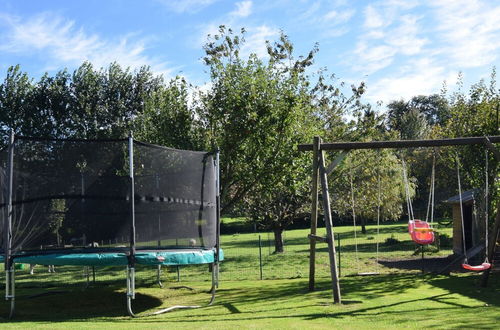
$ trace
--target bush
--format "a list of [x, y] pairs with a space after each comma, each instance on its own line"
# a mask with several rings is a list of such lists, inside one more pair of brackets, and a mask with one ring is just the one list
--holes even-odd
[[439, 244], [440, 248], [451, 248], [453, 244], [453, 240], [449, 235], [445, 234], [439, 234], [438, 238], [439, 240]]
[[390, 246], [399, 244], [401, 242], [396, 238], [393, 236], [395, 235], [391, 235], [391, 237], [387, 238], [384, 243], [385, 245]]

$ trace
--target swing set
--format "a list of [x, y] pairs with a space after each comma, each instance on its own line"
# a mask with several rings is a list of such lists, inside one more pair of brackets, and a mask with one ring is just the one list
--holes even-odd
[[[312, 144], [302, 144], [298, 146], [298, 151], [313, 151], [312, 195], [311, 216], [311, 231], [308, 237], [310, 241], [310, 254], [309, 291], [315, 291], [315, 264], [316, 242], [327, 243], [328, 247], [332, 285], [334, 303], [341, 303], [341, 296], [334, 236], [327, 177], [344, 158], [350, 150], [362, 149], [405, 148], [432, 147], [464, 145], [485, 145], [495, 156], [496, 160], [500, 162], [500, 151], [492, 144], [500, 142], [500, 136], [471, 137], [433, 140], [376, 141], [368, 142], [351, 142], [323, 143], [319, 137], [315, 137]], [[483, 285], [486, 285], [491, 265], [488, 261], [492, 259], [496, 240], [500, 233], [500, 203], [497, 203], [497, 213], [493, 231], [486, 241], [491, 240], [486, 248], [487, 254], [484, 264], [477, 266], [470, 266], [464, 249], [465, 260], [463, 264], [464, 269], [483, 271]], [[408, 226], [410, 235], [414, 241], [429, 242], [434, 241], [434, 232], [431, 225], [426, 221], [418, 220], [411, 217]], [[319, 188], [321, 188], [324, 217], [326, 228], [326, 237], [318, 236], [317, 231]], [[325, 164], [324, 151], [339, 151], [338, 155], [328, 167]], [[431, 192], [434, 188], [434, 169], [431, 178]], [[432, 191], [430, 196], [432, 208], [434, 203], [434, 195]], [[431, 223], [433, 217], [431, 211]]]

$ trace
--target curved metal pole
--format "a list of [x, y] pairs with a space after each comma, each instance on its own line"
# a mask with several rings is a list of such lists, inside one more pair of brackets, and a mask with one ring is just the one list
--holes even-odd
[[128, 314], [132, 317], [136, 317], [132, 310], [132, 300], [135, 299], [135, 268], [130, 266], [131, 265], [127, 265], [126, 275], [127, 285], [126, 298], [127, 296], [127, 308]]

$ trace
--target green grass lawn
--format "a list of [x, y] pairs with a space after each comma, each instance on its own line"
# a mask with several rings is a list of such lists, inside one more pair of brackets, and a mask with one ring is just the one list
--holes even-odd
[[[18, 314], [14, 320], [2, 324], [2, 328], [149, 328], [225, 328], [275, 328], [279, 329], [328, 328], [334, 327], [351, 329], [368, 328], [424, 328], [428, 327], [451, 328], [494, 328], [500, 321], [500, 283], [497, 277], [493, 277], [488, 289], [477, 288], [478, 275], [470, 274], [451, 276], [420, 276], [408, 274], [396, 274], [371, 277], [348, 277], [341, 280], [344, 305], [333, 305], [328, 280], [319, 280], [317, 292], [307, 293], [307, 279], [282, 280], [230, 281], [221, 283], [216, 302], [213, 306], [195, 310], [181, 310], [158, 316], [133, 319], [125, 316], [125, 299], [123, 291], [115, 287], [93, 288], [23, 300], [18, 301]], [[137, 311], [150, 311], [167, 305], [162, 299], [169, 300], [169, 305], [184, 302], [200, 303], [209, 298], [201, 289], [209, 283], [187, 282], [182, 285], [198, 288], [195, 293], [185, 289], [161, 289], [153, 287], [139, 288], [135, 305]], [[1, 313], [6, 314], [5, 305]]]
[[[310, 229], [297, 229], [284, 232], [285, 254], [274, 254], [273, 235], [268, 233], [246, 233], [226, 235], [222, 236], [222, 246], [226, 255], [226, 259], [222, 266], [222, 278], [227, 280], [260, 278], [259, 259], [259, 235], [261, 239], [262, 267], [263, 279], [299, 278], [308, 276], [309, 270], [309, 240], [307, 236]], [[412, 242], [408, 233], [406, 222], [384, 224], [379, 229], [378, 236], [376, 226], [372, 225], [367, 226], [367, 234], [361, 234], [358, 229], [355, 239], [352, 226], [341, 226], [335, 228], [336, 238], [340, 237], [340, 266], [342, 275], [351, 275], [362, 272], [374, 272], [387, 273], [408, 272], [408, 269], [399, 269], [395, 267], [382, 267], [379, 261], [383, 261], [387, 266], [396, 261], [407, 260], [420, 260], [421, 256], [416, 249], [416, 244]], [[317, 277], [330, 277], [329, 262], [326, 244], [317, 243]], [[438, 251], [434, 247], [426, 248], [425, 257], [429, 258], [446, 256], [452, 253], [451, 246], [443, 247]], [[451, 227], [441, 227], [438, 233], [451, 235]], [[325, 228], [318, 228], [318, 235], [325, 235]], [[385, 244], [387, 239], [396, 240], [395, 244]], [[420, 273], [420, 266], [413, 270]], [[377, 241], [379, 246], [379, 252], [377, 256]]]
[[[450, 276], [421, 274], [420, 269], [401, 269], [391, 266], [391, 260], [417, 260], [421, 257], [414, 254], [415, 247], [410, 241], [404, 223], [383, 225], [378, 239], [375, 233], [376, 228], [370, 226], [366, 235], [357, 234], [358, 252], [356, 256], [352, 227], [339, 227], [335, 229], [341, 238], [341, 258], [342, 268], [341, 287], [344, 304], [334, 306], [329, 278], [326, 247], [320, 244], [317, 265], [317, 291], [308, 293], [308, 230], [290, 230], [285, 233], [285, 254], [274, 254], [266, 233], [260, 234], [264, 281], [260, 280], [259, 257], [259, 233], [226, 234], [221, 238], [226, 257], [221, 269], [221, 281], [215, 305], [193, 310], [180, 310], [157, 316], [132, 319], [125, 315], [125, 269], [112, 267], [97, 268], [96, 283], [84, 290], [85, 278], [81, 267], [57, 267], [57, 274], [50, 274], [41, 266], [37, 267], [35, 275], [30, 277], [27, 269], [17, 271], [17, 315], [12, 321], [0, 320], [2, 328], [148, 328], [221, 328], [225, 329], [242, 328], [312, 329], [319, 328], [422, 328], [427, 327], [450, 328], [496, 328], [500, 321], [500, 281], [498, 273], [492, 274], [488, 288], [478, 288], [479, 273], [454, 273]], [[175, 268], [164, 270], [161, 278], [169, 286], [161, 290], [155, 283], [155, 270], [151, 268], [140, 268], [137, 275], [137, 295], [133, 306], [140, 315], [176, 304], [203, 304], [209, 301], [210, 276], [206, 266], [180, 268], [180, 283]], [[449, 249], [427, 251], [426, 258], [448, 255]], [[374, 269], [380, 272], [378, 276], [349, 276], [361, 271], [369, 271]], [[6, 316], [8, 307], [5, 302], [0, 304], [0, 315]], [[387, 263], [377, 264], [376, 245], [379, 241], [379, 260]], [[385, 245], [386, 238], [396, 239], [396, 244]]]

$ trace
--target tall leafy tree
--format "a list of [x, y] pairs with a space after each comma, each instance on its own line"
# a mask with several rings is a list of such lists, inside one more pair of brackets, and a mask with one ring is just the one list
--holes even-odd
[[238, 34], [222, 26], [218, 35], [211, 37], [205, 48], [206, 55], [204, 59], [210, 69], [211, 79], [211, 88], [203, 97], [203, 110], [201, 117], [207, 129], [208, 140], [221, 148], [222, 169], [221, 175], [223, 212], [239, 205], [249, 210], [262, 227], [273, 230], [276, 238], [276, 251], [280, 253], [283, 249], [282, 232], [295, 217], [303, 205], [303, 198], [297, 197], [303, 193], [306, 166], [304, 155], [299, 155], [296, 150], [296, 145], [312, 138], [316, 121], [311, 103], [308, 81], [304, 72], [307, 67], [311, 65], [316, 49], [312, 50], [307, 56], [295, 58], [293, 54], [293, 46], [285, 35], [281, 35], [280, 40], [273, 44], [268, 43], [269, 60], [265, 61], [252, 54], [244, 60], [240, 54], [240, 48], [244, 41], [244, 31]]
[[399, 131], [402, 139], [420, 138], [425, 136], [428, 127], [437, 126], [444, 126], [450, 118], [450, 109], [448, 101], [444, 96], [437, 94], [427, 96], [423, 95], [414, 96], [408, 102], [402, 99], [390, 102], [387, 106], [388, 110], [387, 115], [387, 124], [390, 129], [395, 131]]
[[[346, 158], [334, 171], [330, 180], [330, 190], [332, 194], [332, 207], [337, 215], [342, 218], [354, 219], [356, 215], [357, 224], [361, 226], [362, 233], [366, 233], [366, 225], [368, 221], [377, 219], [378, 211], [380, 207], [380, 221], [398, 220], [405, 210], [405, 197], [404, 190], [405, 184], [402, 173], [402, 163], [398, 152], [390, 149], [383, 149], [379, 150], [356, 150], [350, 151]], [[357, 116], [352, 128], [348, 131], [351, 141], [365, 141], [388, 140], [395, 136], [386, 130], [383, 116], [378, 114], [368, 106], [364, 106], [364, 110], [356, 112]], [[413, 177], [408, 182], [411, 197], [415, 192], [415, 183]]]
[[144, 111], [135, 121], [135, 133], [138, 138], [144, 141], [161, 145], [182, 149], [197, 150], [205, 148], [210, 148], [203, 140], [203, 131], [193, 105], [194, 101], [189, 99], [193, 94], [193, 88], [182, 77], [177, 77], [165, 84], [163, 84], [145, 100]]
[[90, 63], [85, 62], [71, 74], [64, 70], [57, 72], [54, 76], [44, 75], [36, 82], [26, 74], [22, 72], [19, 66], [15, 66], [8, 69], [6, 78], [0, 86], [0, 132], [5, 140], [11, 128], [20, 135], [65, 138], [75, 137], [86, 138], [115, 137], [125, 137], [132, 127], [133, 122], [144, 110], [146, 102], [162, 83], [161, 79], [154, 76], [148, 67], [144, 67], [134, 71], [122, 68], [116, 63], [112, 63], [109, 67], [95, 70]]
[[[500, 92], [496, 82], [496, 70], [493, 68], [489, 82], [482, 80], [471, 86], [467, 93], [461, 88], [449, 96], [450, 108], [450, 119], [447, 124], [439, 133], [448, 137], [458, 137], [479, 136], [498, 135], [500, 132], [499, 126]], [[462, 177], [464, 189], [479, 188], [484, 187], [485, 165], [485, 157], [484, 148], [476, 146], [455, 148], [447, 153], [442, 157], [448, 157], [449, 171], [455, 171], [454, 159], [458, 154], [462, 167]], [[496, 202], [499, 203], [500, 187], [498, 163], [491, 153], [489, 153], [489, 181], [492, 186], [490, 190], [491, 195], [489, 199], [491, 203], [490, 208], [493, 212], [489, 214], [494, 216]], [[459, 77], [459, 87], [461, 87], [461, 77]]]

